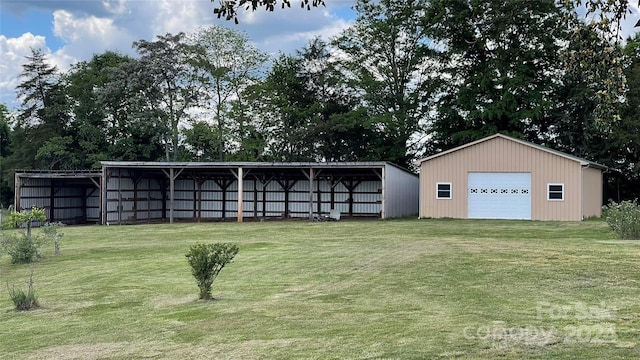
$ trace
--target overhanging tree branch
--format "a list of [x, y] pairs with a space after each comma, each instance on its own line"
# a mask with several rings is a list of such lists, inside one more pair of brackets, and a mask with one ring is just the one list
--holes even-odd
[[[238, 21], [237, 16], [238, 11], [241, 7], [245, 7], [246, 12], [247, 10], [255, 11], [259, 8], [263, 7], [267, 11], [273, 12], [278, 3], [278, 0], [240, 0], [236, 1], [220, 0], [211, 0], [211, 2], [216, 2], [220, 5], [214, 7], [214, 14], [216, 14], [218, 18], [224, 18], [227, 20], [234, 20], [237, 25]], [[302, 8], [306, 7], [308, 11], [313, 7], [325, 6], [324, 0], [300, 0], [300, 4]], [[281, 8], [291, 7], [291, 0], [280, 0]]]

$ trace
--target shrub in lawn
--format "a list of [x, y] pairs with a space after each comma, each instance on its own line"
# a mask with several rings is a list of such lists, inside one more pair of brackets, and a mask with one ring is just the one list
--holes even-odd
[[603, 214], [608, 224], [615, 233], [622, 239], [640, 239], [640, 206], [636, 200], [631, 201], [623, 201], [619, 203], [611, 202], [607, 205], [603, 207]]
[[27, 282], [28, 287], [26, 292], [20, 288], [16, 290], [15, 285], [8, 289], [9, 293], [11, 299], [14, 304], [16, 310], [21, 311], [26, 311], [35, 309], [39, 307], [38, 301], [35, 292], [33, 285], [34, 284], [33, 277], [33, 269], [32, 267], [30, 277], [28, 283]]
[[204, 244], [198, 243], [190, 247], [186, 255], [188, 261], [192, 269], [192, 273], [196, 280], [200, 291], [199, 298], [207, 300], [212, 299], [211, 294], [211, 290], [213, 283], [220, 272], [227, 264], [231, 262], [239, 250], [235, 244], [229, 243], [224, 243]]
[[28, 263], [32, 262], [41, 255], [39, 249], [47, 241], [46, 237], [38, 237], [32, 236], [32, 225], [34, 221], [45, 221], [46, 218], [44, 209], [39, 209], [34, 207], [30, 210], [12, 213], [10, 217], [10, 222], [13, 226], [17, 226], [22, 230], [19, 235], [11, 234], [3, 237], [2, 244], [3, 249], [11, 256], [13, 264]]
[[7, 253], [11, 256], [11, 260], [12, 264], [17, 264], [30, 263], [34, 261], [36, 257], [37, 251], [36, 246], [31, 238], [24, 235], [20, 235], [18, 236], [11, 236], [7, 237]]
[[46, 222], [42, 227], [43, 233], [45, 238], [44, 242], [49, 242], [49, 241], [53, 242], [54, 246], [54, 254], [59, 256], [60, 247], [60, 243], [62, 238], [64, 234], [58, 230], [65, 224], [58, 222]]

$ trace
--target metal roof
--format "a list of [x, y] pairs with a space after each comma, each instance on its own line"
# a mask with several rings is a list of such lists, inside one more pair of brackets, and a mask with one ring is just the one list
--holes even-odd
[[380, 169], [388, 166], [392, 166], [410, 174], [417, 176], [414, 172], [389, 162], [383, 161], [359, 162], [138, 162], [116, 161], [101, 161], [102, 167], [133, 168], [143, 170], [174, 168], [200, 170], [219, 170], [243, 168], [248, 169], [290, 170], [295, 170], [312, 168], [317, 169], [352, 170], [360, 169], [358, 170]]
[[35, 178], [58, 179], [81, 178], [88, 178], [101, 177], [101, 170], [16, 170], [15, 174], [22, 178]]
[[102, 161], [101, 164], [107, 167], [126, 167], [149, 168], [163, 168], [170, 167], [193, 168], [236, 168], [240, 167], [253, 168], [307, 168], [311, 167], [316, 168], [361, 168], [382, 167], [388, 165], [396, 166], [387, 162], [137, 162], [115, 161]]

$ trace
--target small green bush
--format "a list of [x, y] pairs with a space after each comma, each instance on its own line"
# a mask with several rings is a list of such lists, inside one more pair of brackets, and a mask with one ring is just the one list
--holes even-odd
[[7, 252], [11, 256], [12, 264], [19, 264], [30, 263], [34, 261], [37, 254], [37, 250], [36, 246], [31, 238], [24, 235], [22, 235], [15, 237], [9, 237], [8, 248]]
[[31, 263], [42, 256], [40, 249], [49, 239], [47, 235], [43, 236], [32, 236], [32, 226], [34, 221], [46, 221], [45, 210], [34, 207], [30, 210], [26, 210], [21, 212], [15, 212], [10, 214], [10, 225], [20, 228], [20, 234], [18, 235], [12, 233], [2, 237], [2, 251], [7, 253], [11, 256], [13, 264]]
[[640, 207], [636, 199], [632, 201], [624, 201], [617, 203], [612, 201], [607, 205], [603, 207], [603, 214], [608, 224], [615, 233], [622, 239], [640, 239]]
[[213, 283], [220, 272], [227, 264], [231, 262], [239, 250], [237, 246], [231, 243], [224, 243], [204, 244], [198, 243], [190, 247], [188, 253], [185, 255], [192, 269], [192, 273], [196, 280], [200, 291], [199, 298], [206, 300], [212, 299], [211, 294], [211, 290]]
[[21, 311], [26, 311], [35, 309], [39, 307], [39, 304], [35, 292], [33, 285], [34, 284], [33, 277], [33, 268], [32, 268], [27, 290], [26, 292], [21, 289], [16, 289], [13, 285], [9, 290], [9, 294], [11, 299], [14, 304], [16, 310]]
[[61, 231], [60, 233], [59, 230], [64, 224], [60, 222], [47, 222], [42, 226], [42, 230], [44, 235], [44, 242], [49, 242], [49, 241], [53, 242], [54, 246], [54, 254], [59, 255], [60, 250], [60, 246], [61, 240], [64, 235]]

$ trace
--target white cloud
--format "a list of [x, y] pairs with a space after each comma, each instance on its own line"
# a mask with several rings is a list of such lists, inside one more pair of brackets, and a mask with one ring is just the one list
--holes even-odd
[[288, 53], [298, 50], [307, 45], [311, 39], [318, 37], [327, 40], [339, 35], [344, 29], [348, 28], [351, 24], [348, 22], [340, 20], [336, 20], [327, 24], [320, 28], [307, 31], [281, 34], [274, 34], [264, 39], [256, 45], [260, 48], [265, 49], [271, 54], [275, 54], [280, 51]]
[[113, 14], [122, 14], [126, 13], [127, 9], [127, 0], [103, 0], [102, 3], [104, 7], [104, 9]]
[[[204, 25], [212, 23], [213, 17], [211, 16], [212, 10], [212, 3], [208, 2], [188, 1], [177, 2], [173, 0], [161, 0], [163, 1], [145, 2], [145, 8], [155, 14], [152, 23], [149, 24], [152, 31], [153, 35], [163, 35], [167, 33], [191, 32]], [[140, 9], [138, 16], [142, 15], [144, 10]]]
[[[244, 12], [240, 13], [239, 20], [240, 24], [236, 28], [246, 31], [257, 47], [268, 53], [275, 54], [279, 52], [291, 53], [306, 45], [311, 38], [320, 37], [326, 40], [338, 34], [344, 29], [349, 26], [350, 22], [334, 15], [331, 8], [313, 8], [309, 11], [292, 5], [292, 8], [278, 9], [273, 12], [267, 12], [263, 10]], [[231, 20], [228, 24], [234, 24]]]
[[65, 10], [58, 10], [53, 12], [53, 33], [57, 38], [62, 39], [66, 44], [50, 53], [50, 59], [60, 70], [65, 71], [69, 69], [70, 65], [80, 61], [90, 60], [93, 55], [102, 53], [107, 50], [114, 50], [129, 54], [133, 54], [131, 47], [132, 42], [138, 39], [130, 33], [125, 28], [119, 27], [114, 18], [101, 18], [94, 16], [84, 16], [74, 14]]
[[83, 37], [96, 38], [103, 39], [107, 37], [109, 32], [114, 30], [112, 19], [104, 18], [99, 18], [94, 16], [90, 16], [78, 19], [71, 13], [65, 10], [58, 10], [53, 12], [54, 21], [53, 22], [53, 34], [67, 42], [73, 42], [78, 40]]

